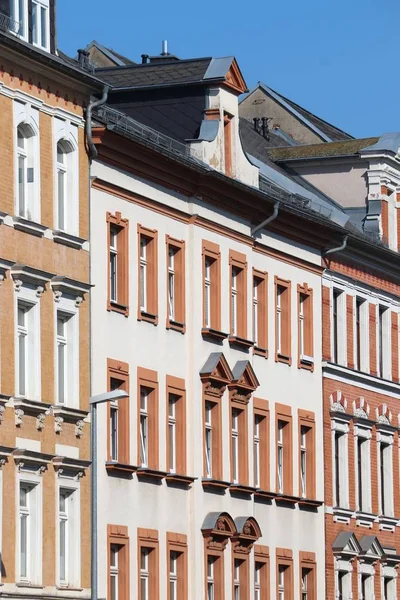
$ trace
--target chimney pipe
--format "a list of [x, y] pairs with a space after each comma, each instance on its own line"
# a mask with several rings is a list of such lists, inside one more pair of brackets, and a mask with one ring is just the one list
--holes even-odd
[[257, 133], [260, 133], [260, 118], [256, 117], [254, 119], [253, 117], [254, 129]]
[[265, 139], [268, 140], [270, 139], [269, 132], [268, 122], [270, 119], [266, 117], [264, 117], [261, 119], [262, 123], [262, 134]]
[[148, 57], [150, 56], [146, 54], [142, 54], [141, 56], [142, 60], [142, 64], [146, 64], [148, 61]]
[[163, 40], [162, 43], [162, 55], [167, 55], [168, 53], [168, 44], [167, 40]]

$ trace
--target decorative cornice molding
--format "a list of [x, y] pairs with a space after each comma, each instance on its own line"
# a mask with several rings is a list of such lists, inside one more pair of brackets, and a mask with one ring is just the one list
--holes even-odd
[[53, 274], [21, 264], [15, 263], [11, 268], [11, 275], [13, 279], [15, 291], [19, 292], [23, 284], [26, 283], [36, 287], [36, 294], [39, 298], [44, 291], [46, 285], [54, 276]]

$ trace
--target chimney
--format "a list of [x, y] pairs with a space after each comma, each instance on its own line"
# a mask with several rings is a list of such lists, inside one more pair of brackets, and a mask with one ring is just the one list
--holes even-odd
[[142, 64], [146, 64], [148, 61], [149, 55], [147, 54], [142, 54], [141, 56], [142, 60]]
[[260, 118], [256, 117], [253, 118], [254, 127], [254, 131], [258, 132], [256, 133], [261, 133], [260, 122]]
[[168, 55], [168, 44], [167, 40], [163, 40], [162, 43], [162, 50], [161, 55], [163, 56]]
[[87, 51], [83, 49], [78, 49], [78, 63], [80, 68], [83, 69], [88, 70], [88, 67], [90, 63], [90, 53]]
[[264, 117], [261, 119], [262, 123], [262, 134], [265, 139], [268, 140], [270, 139], [269, 132], [268, 121], [271, 120], [271, 119], [267, 117]]

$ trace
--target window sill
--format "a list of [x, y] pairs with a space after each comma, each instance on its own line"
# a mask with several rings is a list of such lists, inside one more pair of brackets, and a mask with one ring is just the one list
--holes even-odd
[[79, 592], [83, 592], [84, 590], [84, 588], [79, 588], [66, 585], [57, 585], [56, 588], [57, 590], [62, 591]]
[[253, 349], [253, 354], [261, 357], [268, 358], [268, 350], [266, 349], [261, 348], [257, 346], [254, 346]]
[[181, 323], [176, 321], [170, 320], [168, 320], [167, 323], [166, 328], [169, 330], [173, 330], [183, 334], [185, 333], [186, 329], [185, 323]]
[[197, 478], [179, 474], [172, 473], [168, 473], [165, 478], [167, 484], [176, 485], [181, 485], [188, 486], [192, 484]]
[[228, 336], [228, 334], [211, 328], [203, 328], [201, 332], [203, 337], [207, 339], [220, 341], [226, 339]]
[[16, 585], [16, 587], [21, 588], [38, 589], [45, 589], [45, 587], [44, 585], [34, 584], [26, 582], [17, 582]]
[[377, 517], [371, 513], [368, 513], [360, 511], [356, 511], [355, 515], [356, 519], [356, 525], [364, 527], [372, 528], [373, 524], [373, 523], [377, 521]]
[[43, 237], [44, 233], [48, 228], [47, 227], [33, 221], [18, 216], [14, 216], [13, 219], [14, 228], [20, 231], [39, 237]]
[[297, 497], [290, 495], [278, 493], [275, 497], [275, 502], [278, 504], [282, 503], [283, 504], [294, 504], [298, 503], [300, 499]]
[[230, 345], [246, 349], [253, 347], [254, 344], [253, 341], [242, 338], [238, 336], [234, 336], [230, 335], [228, 340]]
[[143, 321], [151, 323], [154, 325], [158, 325], [158, 316], [144, 311], [140, 311], [138, 318], [139, 321]]
[[126, 317], [130, 316], [129, 315], [129, 308], [127, 305], [119, 304], [116, 302], [110, 301], [108, 304], [108, 308], [107, 306], [108, 311], [115, 312], [122, 314]]
[[161, 480], [167, 476], [168, 474], [165, 472], [154, 469], [142, 467], [137, 467], [136, 472], [138, 479], [149, 480]]
[[378, 519], [379, 523], [379, 530], [394, 532], [396, 526], [399, 521], [399, 520], [393, 517], [391, 517], [383, 515], [379, 515]]
[[350, 523], [350, 520], [354, 513], [354, 511], [346, 508], [337, 507], [333, 507], [334, 521], [336, 522], [348, 524]]
[[237, 483], [232, 483], [229, 488], [229, 491], [233, 494], [237, 494], [244, 495], [242, 494], [248, 495], [252, 495], [255, 491], [256, 488], [250, 486], [244, 485]]
[[55, 230], [53, 233], [53, 238], [54, 242], [76, 249], [81, 250], [86, 240], [77, 236], [75, 236], [64, 231], [59, 230]]
[[318, 507], [322, 506], [324, 502], [316, 500], [317, 499], [305, 498], [301, 497], [298, 502], [299, 506], [303, 506]]
[[231, 483], [229, 482], [211, 478], [204, 478], [203, 477], [202, 482], [203, 489], [208, 490], [217, 490], [221, 491], [226, 489], [230, 487]]
[[276, 353], [275, 358], [275, 362], [279, 362], [291, 366], [292, 362], [292, 361], [291, 357], [280, 353]]
[[116, 474], [120, 473], [121, 475], [132, 474], [137, 470], [137, 467], [129, 464], [122, 463], [111, 461], [107, 461], [105, 464], [106, 471], [109, 473]]
[[314, 371], [314, 362], [309, 361], [300, 359], [299, 361], [298, 368], [312, 372]]
[[254, 492], [254, 498], [258, 498], [273, 499], [278, 495], [274, 492], [268, 491], [260, 488], [256, 488]]

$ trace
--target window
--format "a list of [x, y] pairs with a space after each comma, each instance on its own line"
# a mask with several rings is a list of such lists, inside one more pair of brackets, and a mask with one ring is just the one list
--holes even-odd
[[221, 412], [220, 399], [215, 398], [208, 400], [206, 396], [204, 403], [204, 474], [206, 478], [218, 479], [222, 479], [222, 452], [221, 419]]
[[264, 356], [267, 356], [268, 341], [268, 329], [267, 290], [268, 281], [267, 277], [267, 273], [259, 271], [253, 270], [253, 331], [254, 353]]
[[235, 484], [240, 483], [246, 485], [248, 484], [248, 461], [247, 438], [247, 407], [243, 407], [242, 405], [231, 400], [231, 481]]
[[268, 600], [270, 596], [269, 581], [269, 548], [265, 546], [255, 545], [254, 548], [254, 600]]
[[316, 585], [316, 557], [315, 553], [305, 552], [300, 551], [299, 555], [300, 563], [300, 572], [301, 600], [317, 600]]
[[49, 45], [49, 7], [48, 0], [32, 0], [32, 40], [33, 44], [45, 49], [48, 49]]
[[18, 28], [13, 32], [18, 34], [21, 38], [28, 39], [28, 17], [27, 4], [26, 0], [11, 0], [11, 20], [18, 24]]
[[239, 424], [238, 424], [240, 412], [236, 409], [232, 409], [232, 427], [231, 431], [232, 457], [232, 480], [234, 483], [238, 483], [239, 473]]
[[24, 300], [17, 300], [17, 350], [16, 355], [17, 371], [16, 386], [18, 395], [27, 397], [31, 399], [37, 399], [40, 382], [39, 376], [40, 372], [40, 342], [39, 325], [36, 318], [39, 316], [38, 305]]
[[234, 559], [233, 574], [233, 600], [240, 600], [241, 593], [240, 576], [240, 569], [241, 561], [237, 559]]
[[247, 339], [247, 267], [246, 256], [234, 251], [230, 251], [230, 265], [231, 287], [230, 332], [232, 337], [236, 338]]
[[[118, 401], [108, 403], [108, 461], [117, 463], [130, 464], [129, 432], [129, 397]], [[113, 391], [119, 389], [123, 390], [129, 393], [129, 364], [120, 361], [108, 359], [108, 390]]]
[[276, 361], [283, 362], [291, 365], [291, 301], [290, 303], [291, 286], [290, 282], [275, 277], [275, 288], [276, 302], [275, 311], [276, 309], [275, 322], [276, 352]]
[[175, 329], [182, 332], [185, 330], [185, 241], [174, 240], [166, 235], [167, 251], [167, 298], [168, 302], [167, 311], [167, 328]]
[[138, 367], [138, 429], [138, 459], [139, 463], [142, 467], [157, 470], [159, 465], [158, 446], [158, 440], [159, 436], [158, 429], [158, 389], [157, 372]]
[[212, 410], [213, 406], [211, 402], [206, 402], [205, 405], [205, 451], [206, 473], [206, 477], [212, 477]]
[[285, 588], [285, 575], [286, 567], [282, 566], [279, 566], [278, 571], [278, 599], [281, 600], [285, 600], [286, 591]]
[[390, 312], [388, 308], [380, 305], [379, 304], [378, 311], [378, 376], [389, 379], [391, 375], [391, 369], [390, 346], [391, 342], [390, 329]]
[[385, 576], [383, 579], [383, 600], [395, 600], [396, 598], [396, 581], [395, 577], [391, 576]]
[[293, 483], [293, 467], [292, 462], [293, 458], [292, 445], [292, 421], [290, 412], [290, 408], [283, 405], [276, 404], [277, 415], [276, 430], [276, 484], [278, 493], [292, 495]]
[[74, 172], [76, 169], [76, 157], [74, 148], [70, 142], [66, 140], [61, 140], [57, 143], [56, 162], [56, 169], [57, 175], [56, 179], [57, 201], [57, 230], [66, 231], [73, 233], [77, 233], [75, 210], [74, 210], [76, 201], [75, 194], [75, 183]]
[[308, 587], [308, 570], [306, 569], [302, 569], [301, 576], [301, 600], [309, 600]]
[[41, 484], [31, 481], [28, 479], [19, 481], [19, 518], [17, 535], [18, 561], [18, 581], [33, 584], [41, 584], [42, 536], [41, 499]]
[[218, 245], [208, 241], [203, 241], [202, 253], [203, 259], [203, 329], [207, 330], [220, 331], [221, 327], [221, 284], [220, 261], [220, 250]]
[[233, 117], [224, 111], [224, 156], [225, 174], [230, 177], [232, 177], [232, 157], [233, 153], [232, 144], [232, 123]]
[[128, 527], [117, 525], [107, 525], [108, 541], [108, 598], [111, 600], [130, 600], [130, 586], [129, 575], [130, 571], [129, 558], [129, 546]]
[[315, 499], [316, 495], [316, 473], [315, 438], [315, 416], [313, 412], [298, 409], [299, 435], [299, 496], [303, 498]]
[[361, 600], [369, 600], [374, 597], [374, 580], [373, 576], [365, 574], [362, 574], [361, 577], [361, 597], [360, 595]]
[[167, 590], [167, 600], [186, 600], [188, 596], [188, 592], [187, 588], [188, 584], [187, 575], [187, 536], [183, 534], [173, 533], [167, 532], [167, 555], [169, 558], [168, 585]]
[[185, 384], [184, 380], [169, 376], [167, 376], [167, 415], [167, 471], [174, 474], [186, 474], [186, 399]]
[[108, 242], [108, 295], [107, 310], [121, 313], [128, 317], [129, 311], [129, 258], [128, 254], [129, 234], [129, 220], [121, 218], [121, 213], [117, 212], [113, 215], [107, 212]]
[[139, 543], [138, 554], [138, 567], [139, 571], [138, 576], [138, 600], [158, 600], [159, 596], [159, 567], [158, 544], [158, 532], [155, 530], [138, 528], [138, 539]]
[[269, 448], [269, 406], [267, 401], [262, 399], [254, 398], [254, 419], [253, 442], [253, 460], [254, 476], [253, 483], [254, 487], [266, 490], [270, 490], [269, 471], [270, 457]]
[[306, 283], [304, 286], [298, 286], [298, 333], [299, 355], [299, 367], [313, 369], [313, 355], [313, 290], [308, 287]]
[[208, 556], [207, 561], [207, 600], [216, 600], [215, 595], [215, 587], [214, 566], [216, 561], [216, 557], [212, 556]]
[[69, 487], [59, 487], [59, 510], [58, 514], [59, 522], [59, 557], [58, 570], [59, 582], [61, 586], [68, 586], [79, 587], [80, 583], [80, 540], [79, 493], [78, 489]]
[[355, 334], [355, 369], [366, 372], [369, 366], [368, 355], [369, 350], [368, 327], [368, 303], [363, 299], [356, 296]]
[[278, 548], [276, 549], [277, 563], [277, 591], [276, 596], [277, 600], [293, 600], [294, 597], [293, 592], [293, 564], [292, 551], [284, 549]]
[[371, 505], [370, 482], [371, 477], [370, 464], [370, 440], [369, 440], [371, 433], [370, 431], [357, 426], [356, 448], [357, 456], [357, 496], [358, 510], [360, 511], [369, 513], [372, 509]]
[[347, 336], [345, 334], [346, 323], [345, 312], [345, 293], [334, 287], [332, 298], [332, 357], [334, 363], [346, 365], [346, 340]]
[[245, 559], [241, 554], [235, 555], [235, 552], [233, 555], [233, 600], [247, 600], [248, 596], [249, 583], [248, 578], [248, 555]]
[[138, 287], [139, 299], [139, 304], [138, 319], [148, 321], [157, 325], [158, 315], [158, 258], [157, 247], [158, 239], [157, 232], [138, 225], [139, 251], [139, 283]]
[[29, 220], [37, 220], [38, 216], [36, 208], [36, 198], [37, 192], [35, 187], [37, 178], [35, 154], [36, 150], [36, 135], [33, 129], [30, 125], [23, 123], [18, 126], [17, 131], [17, 155], [18, 181], [17, 204], [17, 215]]
[[394, 515], [393, 510], [393, 462], [392, 447], [393, 441], [390, 436], [384, 436], [379, 443], [379, 474], [380, 496], [380, 506], [381, 514], [386, 516], [393, 517]]
[[348, 425], [336, 424], [335, 423], [333, 433], [334, 459], [334, 479], [334, 503], [336, 507], [348, 508]]
[[78, 321], [78, 315], [60, 310], [56, 310], [56, 326], [57, 336], [56, 340], [57, 350], [57, 400], [59, 404], [65, 404], [70, 406], [76, 403], [77, 399], [76, 395], [77, 391], [76, 380], [79, 376], [79, 344]]

